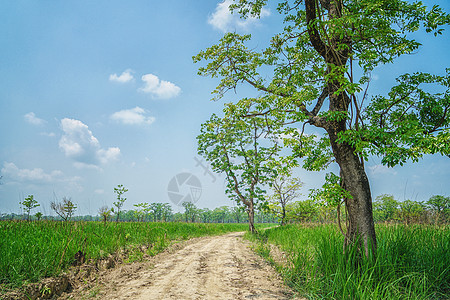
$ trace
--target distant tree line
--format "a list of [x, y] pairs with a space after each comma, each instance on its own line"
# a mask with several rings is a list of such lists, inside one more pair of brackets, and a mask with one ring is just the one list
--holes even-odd
[[[427, 224], [450, 224], [450, 197], [439, 195], [435, 195], [431, 197], [426, 201], [416, 201], [407, 199], [403, 201], [396, 200], [393, 195], [383, 194], [376, 197], [373, 203], [373, 213], [375, 222], [396, 222], [408, 224], [416, 223]], [[341, 210], [335, 205], [327, 205], [320, 201], [308, 199], [304, 201], [295, 201], [286, 205], [286, 218], [285, 223], [313, 222], [328, 223], [336, 222], [338, 214], [343, 223], [346, 219], [346, 215], [345, 210]], [[279, 207], [275, 209], [279, 211]]]
[[[98, 215], [92, 216], [93, 215], [76, 216], [77, 204], [69, 197], [63, 197], [60, 202], [56, 199], [50, 202], [50, 206], [57, 216], [44, 215], [41, 211], [31, 214], [32, 210], [40, 206], [34, 195], [27, 196], [24, 200], [19, 203], [23, 212], [19, 214], [11, 213], [10, 214], [0, 213], [0, 220], [21, 220], [36, 221], [45, 220], [68, 221], [101, 221], [106, 222], [111, 221], [136, 222], [162, 222], [229, 223], [244, 223], [248, 222], [248, 214], [243, 207], [233, 207], [223, 206], [213, 209], [196, 207], [192, 202], [182, 202], [184, 212], [173, 212], [172, 206], [168, 203], [148, 203], [146, 202], [134, 204], [135, 209], [129, 210], [122, 210], [126, 198], [122, 196], [128, 191], [122, 184], [113, 189], [116, 195], [117, 201], [113, 202], [113, 207], [103, 206], [99, 208]], [[255, 215], [255, 221], [258, 223], [274, 223], [278, 221], [275, 215], [266, 210], [256, 210]]]
[[430, 197], [428, 201], [417, 201], [409, 200], [401, 201], [395, 200], [394, 196], [386, 194], [384, 194], [377, 197], [374, 202], [374, 217], [377, 222], [392, 222], [399, 221], [407, 224], [412, 223], [425, 223], [446, 224], [450, 223], [450, 197], [446, 197], [441, 195], [435, 195]]
[[[126, 200], [123, 196], [128, 190], [121, 185], [113, 189], [117, 196], [117, 201], [113, 202], [114, 207], [102, 206], [98, 211], [98, 215], [75, 216], [77, 205], [69, 197], [63, 197], [61, 201], [55, 200], [51, 201], [50, 206], [57, 216], [43, 215], [41, 211], [31, 214], [32, 210], [41, 206], [33, 195], [29, 195], [21, 202], [22, 214], [0, 214], [0, 220], [29, 220], [92, 221], [157, 222], [224, 223], [249, 223], [248, 207], [241, 205], [232, 207], [222, 206], [213, 209], [205, 208], [199, 208], [192, 202], [182, 202], [184, 212], [174, 212], [170, 203], [149, 203], [145, 202], [134, 204], [134, 210], [122, 210], [123, 205]], [[347, 218], [345, 209], [340, 209], [340, 203], [322, 199], [324, 195], [328, 198], [335, 194], [330, 192], [336, 189], [330, 184], [319, 193], [311, 192], [309, 200], [293, 201], [301, 195], [298, 191], [303, 183], [297, 178], [281, 177], [276, 180], [273, 185], [273, 194], [269, 195], [254, 211], [254, 223], [279, 223], [283, 225], [289, 223], [317, 222], [322, 223], [345, 222]], [[450, 198], [442, 195], [434, 195], [426, 201], [396, 200], [393, 195], [383, 194], [376, 197], [373, 203], [373, 213], [375, 222], [401, 222], [407, 224], [415, 223], [440, 224], [450, 224]]]

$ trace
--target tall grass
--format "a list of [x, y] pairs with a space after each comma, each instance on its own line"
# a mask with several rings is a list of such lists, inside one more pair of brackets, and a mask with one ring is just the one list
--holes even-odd
[[0, 221], [0, 287], [17, 287], [29, 282], [35, 282], [44, 277], [56, 276], [69, 267], [75, 260], [75, 255], [79, 250], [86, 254], [86, 259], [97, 259], [106, 257], [122, 249], [144, 245], [148, 246], [148, 254], [155, 254], [163, 250], [173, 240], [187, 239], [207, 235], [212, 235], [235, 231], [243, 231], [247, 229], [247, 224], [152, 223], [109, 223], [105, 224], [98, 222], [59, 222], [51, 221], [29, 222]]
[[378, 249], [375, 260], [360, 259], [354, 248], [343, 255], [343, 238], [336, 227], [332, 225], [308, 226], [290, 225], [283, 227], [274, 228], [262, 232], [258, 238], [261, 242], [259, 249], [262, 254], [267, 253], [267, 247], [262, 245], [267, 242], [277, 245], [289, 255], [289, 263], [285, 266], [278, 266], [288, 284], [302, 295], [310, 299], [450, 299], [450, 228], [430, 226], [378, 225], [377, 230]]

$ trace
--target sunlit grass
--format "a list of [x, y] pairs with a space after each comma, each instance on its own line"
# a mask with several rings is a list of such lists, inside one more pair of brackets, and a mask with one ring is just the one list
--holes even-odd
[[[343, 255], [343, 238], [335, 225], [320, 225], [312, 226], [290, 225], [266, 230], [259, 235], [258, 239], [263, 242], [273, 243], [289, 254], [289, 264], [285, 266], [278, 266], [288, 284], [302, 295], [310, 299], [450, 299], [450, 227], [443, 227], [415, 225], [411, 226], [397, 225], [377, 225], [378, 248], [375, 260], [359, 259], [350, 251], [348, 255]], [[265, 251], [260, 249], [260, 253], [264, 255]], [[262, 244], [258, 248], [267, 247]]]
[[[163, 250], [174, 240], [183, 240], [200, 236], [220, 234], [233, 231], [246, 231], [248, 224], [214, 224], [192, 223], [141, 223], [137, 222], [127, 223], [109, 223], [105, 224], [98, 222], [61, 222], [51, 221], [27, 222], [1, 221], [0, 226], [0, 284], [9, 287], [16, 287], [29, 282], [35, 282], [45, 277], [56, 276], [62, 271], [67, 269], [75, 260], [75, 255], [79, 250], [86, 254], [86, 259], [97, 259], [106, 257], [122, 249], [132, 249], [142, 245], [147, 246], [147, 254], [154, 255]], [[139, 260], [143, 257], [138, 252], [132, 253], [127, 261]]]

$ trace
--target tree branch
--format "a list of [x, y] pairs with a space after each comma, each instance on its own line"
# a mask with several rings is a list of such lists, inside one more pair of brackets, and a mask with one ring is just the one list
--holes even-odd
[[322, 106], [324, 101], [328, 95], [328, 86], [325, 86], [320, 96], [319, 97], [315, 106], [311, 112], [312, 117], [313, 116], [317, 116]]
[[315, 22], [317, 22], [316, 7], [316, 0], [305, 0], [305, 7], [307, 27], [311, 43], [316, 51], [324, 58], [326, 58], [328, 50], [327, 45], [323, 42], [317, 29]]

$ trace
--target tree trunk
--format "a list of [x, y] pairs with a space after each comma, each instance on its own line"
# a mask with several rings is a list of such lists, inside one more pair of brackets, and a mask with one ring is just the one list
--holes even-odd
[[341, 175], [343, 178], [345, 189], [351, 194], [352, 198], [346, 200], [346, 207], [348, 214], [348, 224], [345, 242], [345, 246], [353, 245], [356, 242], [363, 243], [366, 256], [376, 253], [376, 237], [372, 211], [372, 200], [369, 182], [360, 158], [355, 153], [355, 149], [346, 143], [337, 143], [337, 135], [335, 130], [328, 131], [333, 152], [337, 162], [340, 167]]
[[250, 201], [250, 205], [248, 207], [249, 226], [249, 231], [252, 233], [256, 233], [256, 230], [254, 224], [254, 206], [253, 201]]
[[286, 212], [285, 205], [282, 204], [282, 215], [281, 222], [281, 226], [284, 226], [285, 224]]

